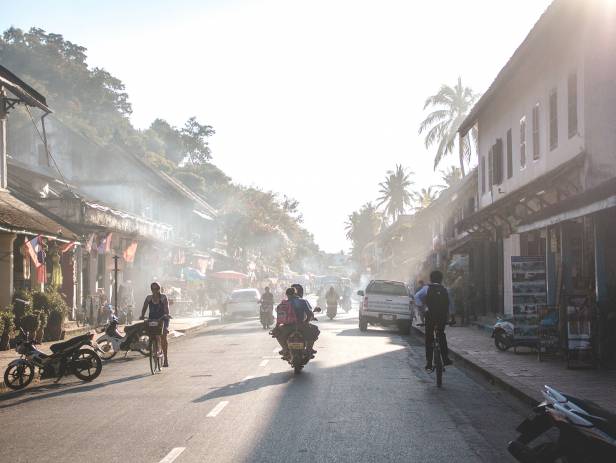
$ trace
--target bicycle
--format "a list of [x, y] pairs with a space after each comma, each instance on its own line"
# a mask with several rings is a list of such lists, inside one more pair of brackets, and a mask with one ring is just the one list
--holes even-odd
[[[441, 350], [441, 337], [434, 324], [434, 334], [433, 355], [432, 370], [429, 372], [436, 372], [436, 383], [437, 387], [441, 387], [442, 385], [443, 374], [445, 370]], [[425, 323], [421, 323], [416, 326], [425, 326]], [[448, 321], [445, 325], [449, 325]]]
[[162, 371], [162, 365], [163, 353], [160, 344], [160, 338], [164, 332], [164, 321], [170, 317], [164, 316], [158, 319], [145, 319], [145, 331], [149, 337], [149, 362], [151, 374], [153, 375]]

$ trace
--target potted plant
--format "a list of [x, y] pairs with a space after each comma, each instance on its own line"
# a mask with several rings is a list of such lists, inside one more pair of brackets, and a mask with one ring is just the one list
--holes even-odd
[[11, 309], [7, 309], [0, 312], [1, 333], [0, 340], [0, 350], [9, 350], [9, 343], [10, 335], [13, 329], [14, 325], [14, 316]]

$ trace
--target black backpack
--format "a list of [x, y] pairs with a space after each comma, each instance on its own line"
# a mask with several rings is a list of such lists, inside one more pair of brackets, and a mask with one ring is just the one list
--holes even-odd
[[430, 284], [427, 292], [426, 301], [426, 305], [433, 316], [435, 320], [446, 321], [449, 310], [449, 297], [447, 289], [443, 286], [439, 284]]

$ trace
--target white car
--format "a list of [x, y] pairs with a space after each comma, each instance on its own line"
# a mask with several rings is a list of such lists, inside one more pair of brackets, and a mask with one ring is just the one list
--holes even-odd
[[230, 318], [237, 316], [259, 316], [260, 305], [259, 302], [261, 298], [260, 292], [256, 289], [252, 288], [235, 290], [234, 290], [227, 301], [224, 313], [225, 316]]
[[359, 327], [360, 331], [367, 331], [368, 324], [389, 327], [393, 326], [398, 328], [402, 334], [408, 334], [410, 331], [412, 310], [411, 312], [411, 296], [408, 288], [405, 283], [396, 281], [382, 280], [372, 280], [367, 286], [365, 291], [358, 291], [357, 294], [363, 298], [360, 304], [359, 315]]

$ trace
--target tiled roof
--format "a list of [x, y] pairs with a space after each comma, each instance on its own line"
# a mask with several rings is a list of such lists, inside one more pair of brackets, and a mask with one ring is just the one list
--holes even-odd
[[0, 191], [0, 229], [11, 232], [32, 234], [33, 235], [40, 234], [69, 241], [76, 241], [80, 239], [74, 232], [50, 218], [41, 212], [22, 201], [8, 191]]

